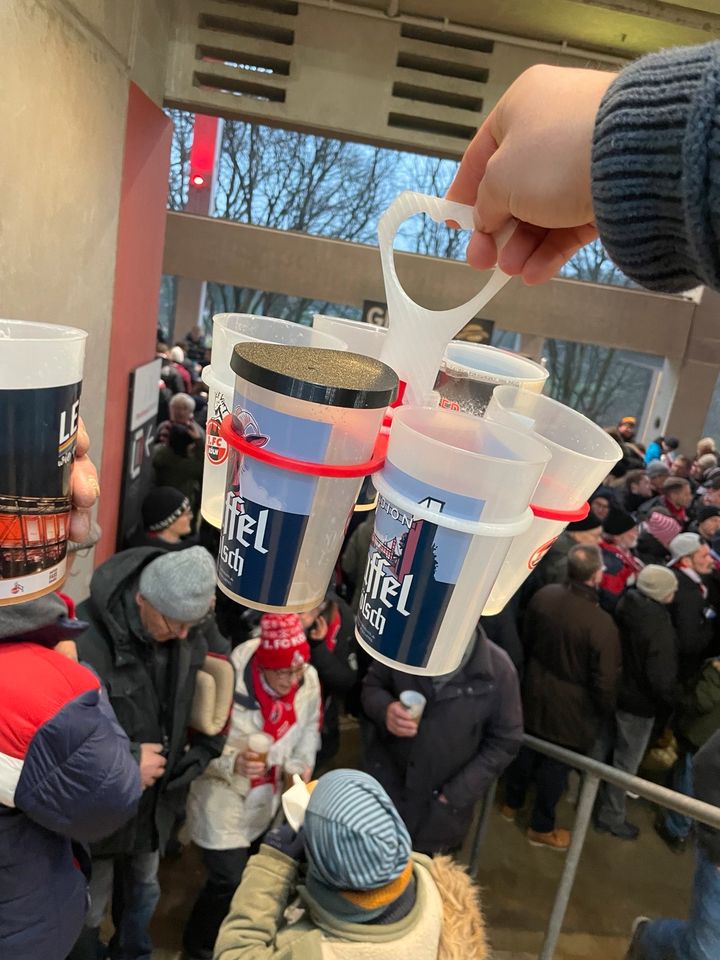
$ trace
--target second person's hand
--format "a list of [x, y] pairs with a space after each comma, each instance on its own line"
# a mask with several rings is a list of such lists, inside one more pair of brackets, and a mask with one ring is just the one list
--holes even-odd
[[140, 745], [140, 772], [142, 785], [144, 789], [151, 786], [164, 775], [166, 765], [166, 758], [163, 754], [163, 745], [160, 743], [153, 743], [147, 742]]
[[394, 701], [388, 705], [386, 712], [386, 726], [388, 730], [392, 735], [405, 738], [417, 736], [418, 725], [416, 721], [411, 719], [406, 709], [400, 701]]
[[235, 759], [234, 766], [235, 773], [249, 779], [255, 779], [264, 776], [266, 771], [266, 765], [253, 753], [248, 751], [244, 753], [238, 753]]

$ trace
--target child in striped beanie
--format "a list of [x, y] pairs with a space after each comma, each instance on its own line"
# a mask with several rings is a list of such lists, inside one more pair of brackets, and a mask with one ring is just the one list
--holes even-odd
[[[302, 827], [297, 835], [288, 823], [267, 833], [259, 853], [250, 859], [214, 946], [216, 960], [237, 960], [260, 951], [267, 960], [389, 960], [408, 957], [417, 960], [488, 960], [489, 952], [477, 890], [463, 868], [447, 857], [429, 858], [411, 850], [411, 836], [388, 795], [375, 778], [355, 770], [341, 769], [328, 772], [308, 788], [311, 792]], [[300, 864], [307, 858], [307, 870]]]
[[329, 772], [320, 779], [311, 795], [304, 822], [306, 852], [309, 865], [306, 884], [308, 892], [318, 903], [334, 915], [352, 923], [391, 923], [407, 914], [414, 903], [415, 894], [411, 860], [411, 840], [405, 825], [383, 787], [372, 777], [360, 771], [342, 769]]

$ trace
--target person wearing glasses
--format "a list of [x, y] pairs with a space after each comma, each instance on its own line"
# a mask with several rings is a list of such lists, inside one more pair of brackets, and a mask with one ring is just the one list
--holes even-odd
[[158, 865], [179, 814], [183, 811], [189, 785], [222, 750], [225, 737], [190, 730], [196, 679], [209, 651], [222, 652], [222, 642], [211, 613], [215, 594], [215, 564], [206, 550], [198, 545], [175, 553], [153, 548], [137, 548], [118, 553], [96, 568], [91, 581], [89, 599], [78, 608], [78, 617], [90, 625], [77, 641], [78, 658], [93, 668], [107, 690], [115, 715], [130, 740], [130, 749], [138, 764], [143, 791], [136, 816], [119, 830], [91, 845], [92, 874], [89, 886], [91, 903], [82, 934], [69, 956], [71, 960], [94, 960], [99, 953], [99, 928], [112, 897], [115, 928], [112, 955], [148, 960], [153, 952], [148, 927], [159, 897]]
[[310, 648], [298, 614], [264, 614], [260, 621], [260, 637], [238, 645], [230, 656], [237, 675], [229, 734], [221, 757], [211, 762], [203, 775], [193, 784], [188, 802], [188, 823], [192, 840], [200, 847], [208, 876], [189, 918], [183, 938], [186, 960], [212, 960], [214, 943], [250, 856], [258, 850], [262, 835], [268, 830], [279, 807], [281, 794], [294, 773], [310, 781], [319, 747], [322, 711], [320, 682], [315, 668], [310, 664]]

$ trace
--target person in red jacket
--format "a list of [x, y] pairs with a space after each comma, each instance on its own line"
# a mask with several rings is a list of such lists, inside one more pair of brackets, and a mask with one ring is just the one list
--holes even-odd
[[626, 587], [632, 584], [644, 565], [632, 552], [638, 543], [639, 528], [633, 516], [625, 511], [617, 508], [612, 508], [603, 522], [603, 535], [599, 544], [602, 554], [604, 567], [601, 588], [602, 595], [606, 601], [604, 605], [612, 609]]
[[52, 594], [23, 604], [0, 608], [0, 957], [16, 960], [64, 960], [82, 928], [88, 905], [89, 858], [82, 845], [99, 839], [118, 829], [135, 814], [141, 793], [140, 771], [96, 675], [73, 659], [74, 639], [88, 626], [74, 618], [72, 610], [60, 595]]

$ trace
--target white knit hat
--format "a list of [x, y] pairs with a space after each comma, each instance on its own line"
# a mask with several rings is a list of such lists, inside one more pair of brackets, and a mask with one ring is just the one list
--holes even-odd
[[686, 532], [678, 535], [670, 542], [669, 547], [672, 557], [673, 563], [687, 556], [691, 556], [699, 550], [703, 543], [702, 538], [696, 533]]
[[657, 602], [661, 602], [674, 595], [678, 587], [678, 582], [674, 573], [667, 568], [660, 565], [650, 564], [639, 573], [636, 580], [636, 587], [645, 596]]

